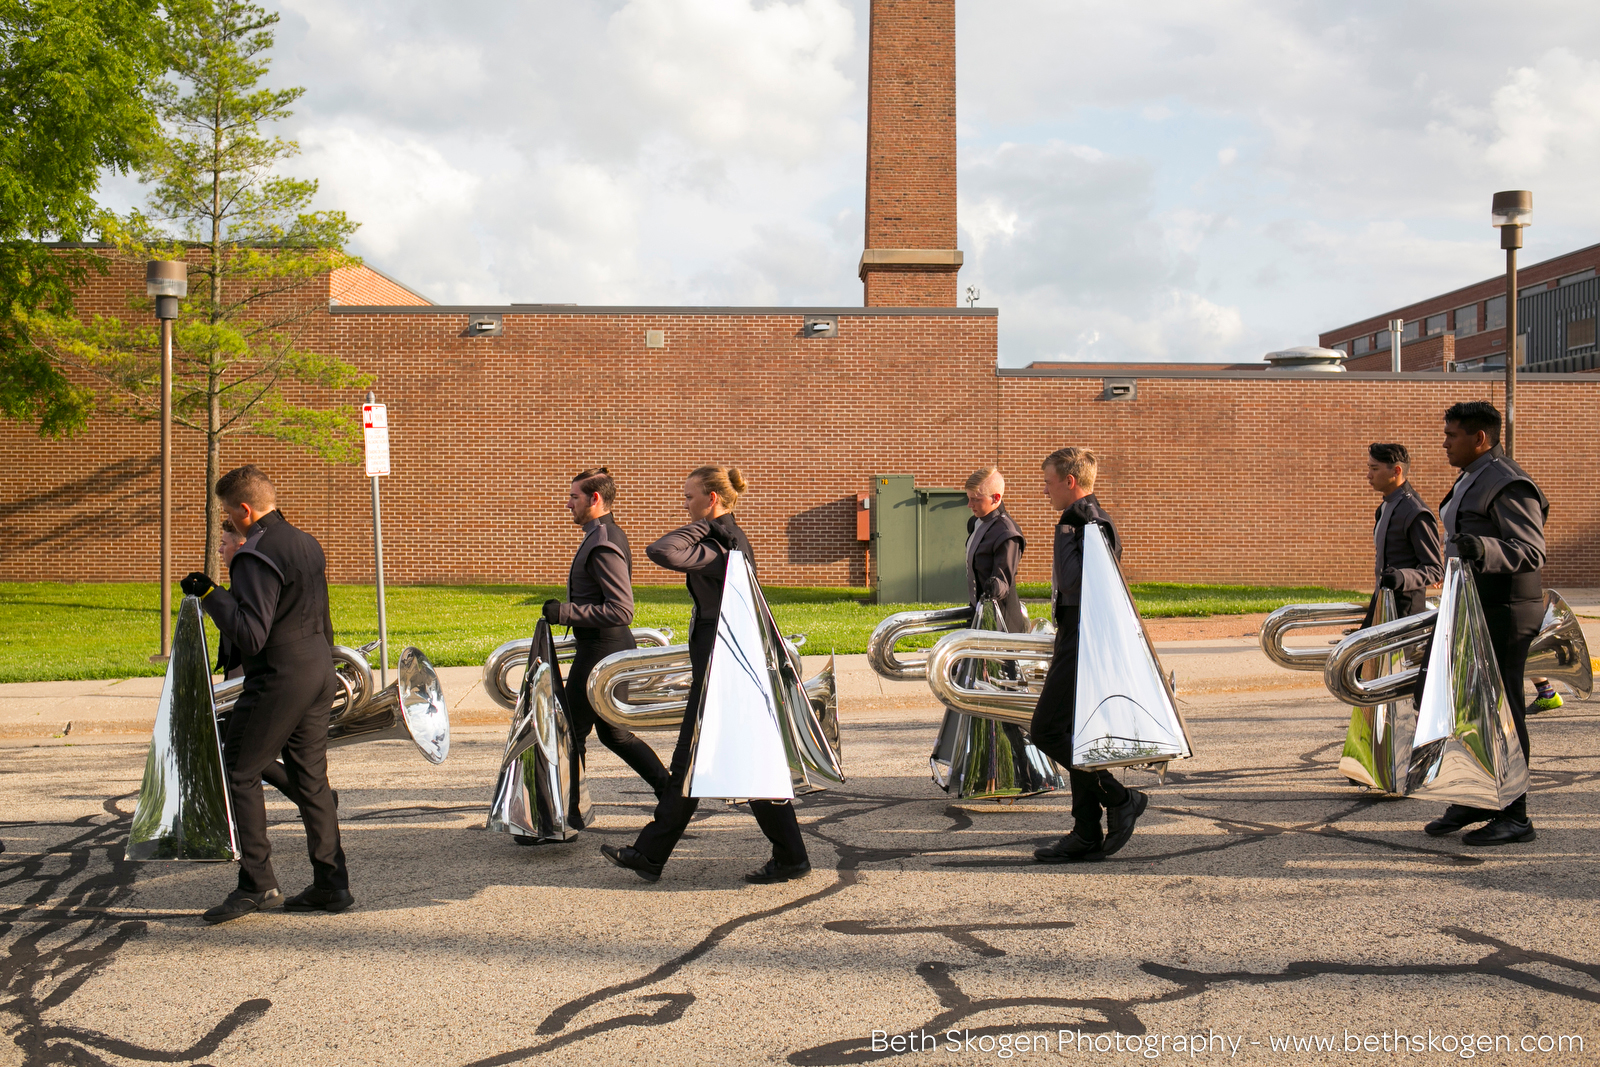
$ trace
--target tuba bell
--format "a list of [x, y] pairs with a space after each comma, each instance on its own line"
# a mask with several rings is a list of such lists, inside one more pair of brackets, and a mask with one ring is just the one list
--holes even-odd
[[[531, 638], [518, 638], [507, 642], [496, 648], [485, 661], [483, 672], [483, 683], [486, 692], [495, 703], [508, 710], [515, 710], [521, 688], [512, 684], [511, 677], [517, 671], [526, 667], [532, 642]], [[674, 632], [667, 628], [636, 627], [631, 631], [640, 648], [669, 646]], [[552, 637], [560, 663], [569, 664], [576, 654], [576, 638], [570, 634]]]
[[231, 861], [240, 855], [222, 752], [220, 731], [214, 708], [209, 659], [198, 598], [186, 595], [180, 603], [173, 640], [140, 792], [124, 854], [131, 860]]
[[[435, 765], [443, 763], [449, 752], [449, 711], [438, 674], [421, 650], [407, 645], [400, 654], [395, 680], [378, 692], [367, 655], [378, 646], [375, 642], [356, 648], [333, 646], [334, 673], [339, 686], [329, 715], [328, 748], [379, 740], [410, 740], [426, 760]], [[217, 683], [213, 690], [218, 723], [224, 723], [243, 690], [244, 678], [233, 678]]]
[[[1192, 755], [1187, 729], [1119, 567], [1097, 522], [1084, 527], [1083, 596], [1080, 614], [1073, 766], [1086, 769], [1149, 765], [1162, 774], [1168, 762]], [[926, 662], [929, 687], [948, 708], [1023, 725], [1030, 723], [1038, 695], [1027, 688], [979, 688], [964, 681], [962, 666], [964, 660], [1029, 659], [1048, 662], [1053, 652], [1054, 637], [1044, 633], [1014, 634], [966, 629], [949, 634], [936, 643]]]
[[581, 771], [571, 758], [571, 726], [563, 701], [559, 661], [548, 621], [540, 618], [530, 643], [530, 654], [489, 811], [486, 829], [509, 833], [522, 844], [560, 843], [574, 840], [589, 814], [584, 809], [586, 798], [580, 779]]

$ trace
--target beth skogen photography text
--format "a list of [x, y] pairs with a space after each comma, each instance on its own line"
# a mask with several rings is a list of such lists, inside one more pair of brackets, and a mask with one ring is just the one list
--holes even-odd
[[0, 974], [0, 1062], [26, 1065], [830, 1065], [877, 1062], [1580, 1063], [1600, 1036], [1600, 929], [1595, 926], [1600, 760], [1593, 693], [1600, 639], [1600, 383], [1599, 20], [1577, 0], [1554, 0], [1520, 17], [1469, 7], [914, 0], [492, 0], [463, 11], [417, 0], [0, 0]]

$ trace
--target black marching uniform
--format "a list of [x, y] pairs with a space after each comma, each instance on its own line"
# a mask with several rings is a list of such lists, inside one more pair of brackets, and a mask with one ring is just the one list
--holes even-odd
[[[1387, 572], [1393, 572], [1397, 618], [1414, 615], [1426, 610], [1426, 588], [1443, 580], [1443, 558], [1437, 519], [1408, 480], [1385, 496], [1374, 517], [1375, 577], [1380, 583]], [[1376, 588], [1369, 604], [1363, 627], [1371, 626], [1378, 598]]]
[[1089, 844], [1098, 844], [1104, 836], [1101, 826], [1102, 811], [1122, 807], [1130, 799], [1130, 791], [1108, 770], [1087, 771], [1072, 766], [1083, 558], [1084, 527], [1092, 521], [1101, 524], [1112, 552], [1120, 561], [1122, 544], [1114, 524], [1092, 493], [1063, 511], [1055, 531], [1052, 578], [1054, 615], [1057, 628], [1052, 659], [1029, 730], [1034, 745], [1069, 771], [1075, 834]]
[[243, 660], [244, 688], [228, 719], [224, 757], [242, 854], [238, 890], [256, 895], [279, 887], [270, 860], [262, 779], [281, 754], [286, 778], [304, 823], [316, 890], [348, 891], [348, 876], [337, 823], [336, 806], [325, 774], [328, 719], [337, 688], [331, 652], [332, 631], [323, 551], [313, 536], [292, 526], [276, 509], [258, 518], [230, 566], [231, 590], [216, 586], [202, 600], [202, 606]]
[[[652, 821], [642, 830], [633, 847], [650, 863], [664, 865], [697, 810], [699, 800], [687, 796], [689, 767], [703, 688], [716, 637], [728, 557], [732, 548], [742, 551], [754, 574], [755, 565], [749, 540], [730, 513], [708, 520], [699, 520], [665, 535], [647, 548], [648, 557], [660, 566], [686, 574], [686, 584], [694, 602], [689, 641], [692, 677], [686, 712], [669, 768], [669, 785], [659, 801]], [[753, 799], [748, 803], [761, 829], [772, 844], [774, 861], [787, 868], [809, 863], [792, 802]]]
[[635, 735], [600, 718], [589, 703], [586, 683], [595, 664], [613, 653], [638, 647], [631, 630], [635, 607], [631, 588], [632, 560], [628, 538], [609, 513], [584, 524], [585, 535], [569, 571], [566, 602], [559, 606], [559, 624], [571, 626], [577, 648], [565, 684], [566, 705], [573, 725], [571, 755], [575, 783], [585, 759], [587, 739], [591, 731], [649, 785], [658, 798], [667, 785], [668, 773], [651, 747]]
[[[242, 676], [244, 672], [243, 655], [226, 637], [219, 635], [218, 656], [215, 671], [226, 679]], [[284, 764], [275, 759], [263, 771], [262, 778], [264, 783], [272, 786], [285, 796], [298, 805], [301, 796], [290, 781]]]
[[[1451, 540], [1461, 534], [1481, 538], [1482, 560], [1464, 561], [1472, 573], [1503, 682], [1506, 698], [1525, 757], [1530, 756], [1524, 697], [1524, 675], [1529, 648], [1543, 620], [1544, 596], [1541, 570], [1546, 554], [1543, 526], [1548, 513], [1548, 499], [1525, 472], [1496, 446], [1463, 469], [1441, 505], [1447, 556], [1461, 556], [1460, 545]], [[1502, 815], [1521, 821], [1527, 819], [1525, 793], [1499, 813], [1480, 811], [1482, 819]]]
[[968, 521], [967, 570], [969, 602], [975, 610], [982, 596], [992, 596], [997, 602], [1009, 633], [1026, 633], [1028, 625], [1016, 587], [1016, 572], [1026, 544], [1021, 530], [1002, 504], [981, 520], [974, 516]]

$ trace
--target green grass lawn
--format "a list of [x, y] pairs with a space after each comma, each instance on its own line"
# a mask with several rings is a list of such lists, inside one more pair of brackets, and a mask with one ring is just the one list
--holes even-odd
[[[147, 661], [160, 639], [157, 583], [0, 583], [0, 682], [133, 677], [163, 673]], [[565, 594], [556, 586], [485, 585], [481, 586], [397, 586], [386, 589], [391, 658], [405, 645], [419, 646], [437, 666], [480, 665], [492, 649], [510, 638], [530, 636], [545, 598]], [[864, 603], [867, 589], [770, 587], [764, 592], [784, 633], [807, 633], [806, 653], [863, 653], [872, 628], [888, 613], [945, 605], [880, 605]], [[1311, 587], [1202, 586], [1152, 583], [1133, 586], [1141, 611], [1148, 617], [1265, 612], [1287, 603], [1365, 599], [1362, 594]], [[338, 643], [355, 646], [377, 638], [376, 611], [372, 586], [331, 586], [332, 612]], [[636, 587], [637, 626], [673, 627], [681, 640], [685, 637], [691, 600], [683, 586]], [[1048, 585], [1024, 585], [1024, 597], [1048, 599]], [[214, 650], [215, 632], [207, 621], [208, 637]]]

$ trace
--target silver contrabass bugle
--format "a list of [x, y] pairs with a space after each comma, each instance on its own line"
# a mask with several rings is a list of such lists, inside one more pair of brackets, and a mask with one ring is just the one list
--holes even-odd
[[[1420, 647], [1432, 639], [1438, 613], [1436, 609], [1353, 632], [1326, 654], [1324, 685], [1333, 696], [1353, 706], [1372, 706], [1410, 698], [1421, 669], [1411, 664], [1420, 658]], [[1547, 589], [1542, 622], [1528, 652], [1524, 677], [1543, 677], [1568, 687], [1581, 699], [1587, 699], [1593, 690], [1593, 664], [1578, 618], [1558, 592]], [[1363, 664], [1398, 651], [1409, 651], [1403, 668], [1368, 680], [1361, 679]], [[1263, 648], [1268, 644], [1265, 625], [1262, 634]]]
[[[334, 747], [375, 740], [411, 740], [428, 761], [437, 764], [445, 760], [449, 746], [448, 709], [436, 671], [421, 650], [410, 646], [402, 649], [394, 681], [379, 691], [366, 655], [377, 647], [375, 641], [358, 649], [335, 645], [332, 650], [337, 689], [330, 712], [328, 746]], [[224, 722], [243, 692], [244, 680], [241, 676], [214, 684], [213, 697], [217, 719]]]
[[1328, 663], [1331, 647], [1293, 648], [1284, 645], [1284, 638], [1294, 630], [1315, 628], [1359, 626], [1366, 618], [1367, 606], [1353, 603], [1313, 603], [1288, 605], [1271, 612], [1260, 628], [1259, 639], [1263, 651], [1272, 662], [1286, 669], [1308, 671], [1323, 671]]
[[869, 664], [878, 675], [889, 680], [904, 681], [920, 680], [927, 677], [926, 653], [918, 653], [902, 660], [895, 647], [901, 642], [919, 636], [962, 629], [971, 625], [974, 611], [968, 606], [895, 613], [885, 618], [874, 630], [869, 639], [867, 652]]
[[[631, 731], [678, 730], [686, 710], [692, 670], [688, 645], [668, 645], [661, 647], [645, 647], [617, 652], [601, 660], [590, 672], [585, 690], [595, 713], [613, 725]], [[818, 674], [802, 682], [804, 693], [822, 721], [832, 721], [836, 704], [835, 668], [831, 660]], [[796, 634], [788, 638], [790, 653], [798, 663], [797, 648], [805, 639]]]
[[[512, 675], [527, 668], [533, 638], [518, 638], [504, 643], [491, 652], [484, 665], [483, 682], [486, 692], [495, 703], [508, 710], [516, 710], [519, 687], [512, 682]], [[673, 631], [668, 628], [637, 627], [632, 629], [633, 636], [641, 648], [662, 647], [672, 644]], [[576, 638], [570, 634], [553, 638], [559, 662], [569, 664], [576, 654]]]
[[982, 689], [964, 683], [973, 672], [959, 670], [961, 661], [970, 660], [1050, 662], [1056, 636], [1047, 632], [1015, 634], [992, 630], [960, 629], [941, 638], [929, 653], [925, 662], [925, 676], [932, 694], [950, 709], [1025, 727], [1030, 726], [1039, 697], [1039, 687], [1028, 684], [1027, 675], [1008, 686], [1000, 671], [990, 671]]

